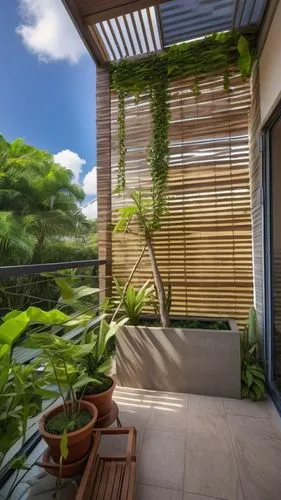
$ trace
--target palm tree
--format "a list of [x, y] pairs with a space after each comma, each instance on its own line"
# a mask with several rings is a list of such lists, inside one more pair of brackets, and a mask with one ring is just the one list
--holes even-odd
[[53, 156], [49, 153], [28, 145], [20, 138], [9, 144], [2, 135], [0, 138], [0, 265], [40, 262], [42, 249], [47, 239], [51, 237], [62, 238], [74, 235], [88, 224], [78, 205], [84, 198], [84, 193], [81, 187], [73, 182], [73, 171], [64, 168], [54, 162]]

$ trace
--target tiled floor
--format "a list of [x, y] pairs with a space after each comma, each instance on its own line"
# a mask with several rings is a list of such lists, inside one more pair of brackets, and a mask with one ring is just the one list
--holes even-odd
[[[116, 388], [114, 398], [119, 407], [122, 425], [134, 425], [138, 431], [137, 454], [137, 489], [136, 500], [281, 500], [281, 428], [277, 414], [270, 400], [258, 403], [200, 396], [155, 392], [126, 388]], [[41, 481], [39, 487], [37, 482], [36, 488], [21, 498], [39, 498], [45, 500], [52, 497], [49, 487]], [[119, 440], [112, 446], [119, 452], [123, 445]], [[108, 448], [109, 442], [104, 442], [104, 447]], [[70, 494], [66, 494], [63, 498], [70, 498]]]

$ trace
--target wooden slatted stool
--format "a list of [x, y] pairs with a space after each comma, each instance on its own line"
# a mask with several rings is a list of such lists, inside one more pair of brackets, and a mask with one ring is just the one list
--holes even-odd
[[[114, 428], [98, 429], [94, 431], [94, 437], [93, 446], [77, 493], [76, 500], [133, 500], [135, 496], [136, 458], [136, 431], [134, 427], [121, 427], [119, 428]], [[122, 456], [110, 456], [104, 457], [99, 455], [100, 444], [102, 435], [116, 435], [128, 434], [128, 439], [126, 453]]]

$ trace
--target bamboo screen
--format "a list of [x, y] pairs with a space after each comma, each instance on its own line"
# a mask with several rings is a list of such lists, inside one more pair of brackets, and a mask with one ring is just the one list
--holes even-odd
[[[169, 135], [170, 147], [168, 213], [163, 219], [162, 229], [155, 234], [154, 241], [157, 258], [165, 283], [171, 285], [172, 295], [172, 306], [171, 313], [179, 315], [233, 317], [240, 323], [244, 322], [249, 307], [252, 303], [252, 256], [249, 178], [248, 115], [250, 101], [249, 83], [242, 80], [238, 74], [232, 73], [230, 79], [230, 92], [223, 91], [223, 77], [207, 77], [200, 82], [201, 95], [197, 100], [192, 93], [192, 81], [187, 78], [175, 82], [170, 85], [171, 122]], [[141, 188], [150, 193], [151, 181], [146, 159], [151, 127], [151, 120], [148, 96], [143, 96], [137, 104], [133, 98], [126, 98], [126, 119], [127, 141], [126, 177], [128, 191]], [[141, 236], [136, 229], [134, 234], [114, 234], [112, 244], [113, 276], [126, 281], [142, 247]], [[117, 175], [118, 155], [117, 96], [113, 93], [111, 97], [111, 126], [112, 198], [113, 220], [117, 218], [114, 209], [129, 203], [129, 199], [114, 193]], [[141, 283], [151, 277], [151, 268], [146, 254], [135, 276], [135, 283]]]

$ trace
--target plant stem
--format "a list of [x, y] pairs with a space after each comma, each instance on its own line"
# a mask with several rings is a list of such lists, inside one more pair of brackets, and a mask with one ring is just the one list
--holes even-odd
[[67, 415], [67, 409], [65, 400], [62, 389], [61, 388], [59, 380], [57, 374], [54, 362], [50, 359], [53, 369], [56, 380], [57, 385], [59, 389], [59, 391], [63, 401], [64, 411], [65, 415]]
[[123, 290], [122, 296], [118, 305], [115, 311], [111, 321], [114, 321], [117, 315], [120, 310], [125, 298], [127, 290], [134, 275], [137, 268], [140, 263], [146, 249], [147, 245], [148, 244], [145, 244], [142, 249], [138, 258], [134, 266], [126, 283]]
[[147, 230], [145, 237], [146, 239], [146, 243], [148, 250], [150, 258], [154, 281], [158, 298], [159, 304], [159, 311], [160, 315], [161, 323], [163, 327], [170, 327], [170, 322], [169, 315], [166, 306], [166, 299], [164, 287], [161, 275], [158, 266], [156, 259], [154, 250], [151, 239], [151, 236]]
[[67, 369], [67, 365], [63, 356], [62, 357], [62, 358], [65, 370], [67, 380], [70, 392], [71, 398], [71, 399], [72, 414], [73, 416], [76, 410], [75, 408], [74, 410], [74, 406], [76, 402], [75, 392], [73, 389], [72, 385]]

